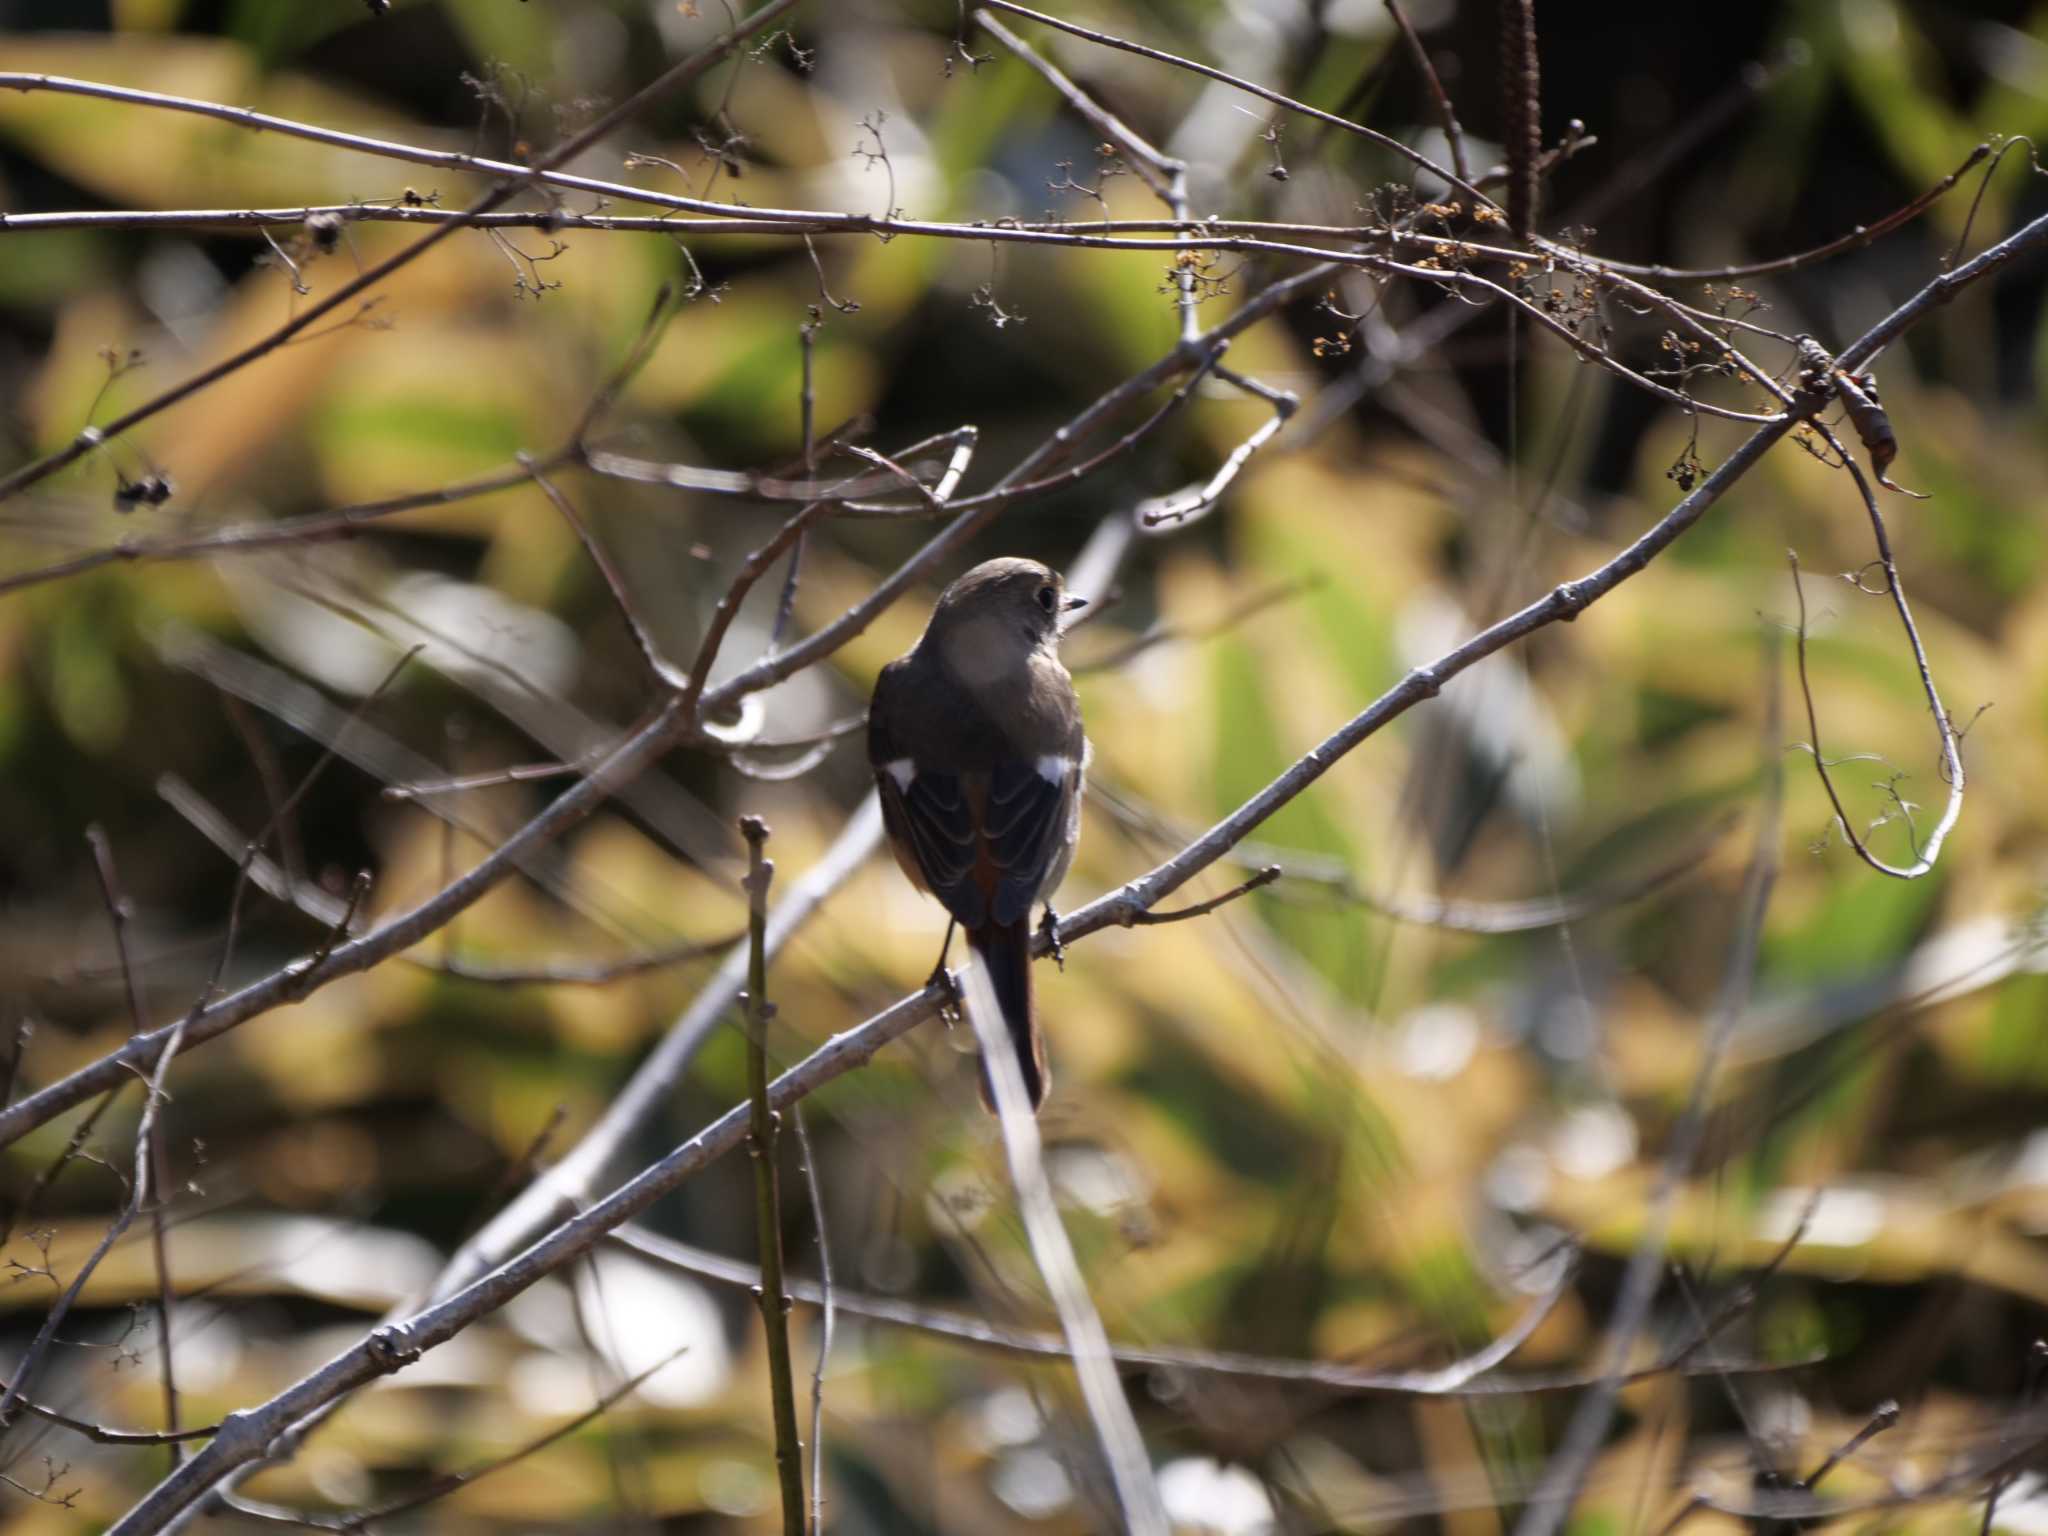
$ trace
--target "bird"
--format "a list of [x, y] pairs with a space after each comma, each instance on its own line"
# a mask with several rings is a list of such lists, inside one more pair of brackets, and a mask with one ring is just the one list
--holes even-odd
[[[1044, 925], [1057, 943], [1057, 919], [1049, 900], [1068, 870], [1075, 849], [1089, 751], [1078, 696], [1056, 650], [1064, 617], [1088, 600], [1066, 595], [1061, 575], [1038, 561], [1004, 557], [976, 565], [945, 588], [916, 647], [880, 670], [868, 714], [868, 747], [891, 851], [913, 886], [939, 899], [951, 918], [933, 981], [951, 986], [945, 963], [956, 924], [987, 971], [1035, 1113], [1050, 1089], [1045, 1049], [1034, 1011], [1031, 980], [1032, 906], [1046, 901]], [[984, 1064], [980, 1083], [983, 1103], [994, 1112], [993, 1094]]]

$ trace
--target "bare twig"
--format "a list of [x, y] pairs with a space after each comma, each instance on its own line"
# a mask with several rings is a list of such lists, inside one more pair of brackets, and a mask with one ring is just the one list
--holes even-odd
[[218, 693], [224, 710], [255, 765], [276, 830], [279, 860], [288, 879], [297, 884], [307, 879], [303, 842], [296, 817], [287, 804], [289, 793], [275, 749], [242, 700], [224, 690]]
[[1989, 143], [1976, 144], [1957, 169], [1905, 205], [1884, 216], [1820, 246], [1778, 258], [1707, 268], [1686, 268], [1603, 259], [1603, 264], [1614, 270], [1662, 280], [1720, 280], [1744, 278], [1800, 269], [1869, 245], [1919, 217], [1992, 152]]
[[1707, 1029], [1688, 1104], [1672, 1134], [1649, 1205], [1643, 1235], [1632, 1252], [1603, 1341], [1603, 1378], [1580, 1400], [1559, 1446], [1517, 1523], [1516, 1536], [1553, 1536], [1562, 1526], [1589, 1471], [1612, 1417], [1620, 1373], [1647, 1317], [1663, 1262], [1669, 1218], [1680, 1186], [1689, 1175], [1705, 1132], [1710, 1095], [1723, 1054], [1749, 1002], [1766, 910], [1779, 867], [1778, 843], [1783, 789], [1779, 747], [1781, 707], [1775, 646], [1766, 647], [1767, 704], [1762, 752], [1767, 780], [1755, 845], [1745, 879], [1740, 916], [1719, 999]]
[[1223, 83], [1296, 113], [1373, 143], [1441, 179], [1482, 206], [1499, 206], [1463, 177], [1387, 135], [1212, 66], [1201, 63], [1025, 7], [1010, 0], [986, 0], [990, 6], [1057, 29], [1099, 45], [1131, 53]]
[[[800, 417], [803, 469], [806, 480], [814, 479], [816, 470], [817, 448], [815, 425], [815, 354], [817, 334], [823, 323], [822, 312], [814, 306], [809, 319], [798, 328], [801, 360]], [[792, 617], [798, 593], [807, 535], [800, 532], [790, 551], [789, 562], [769, 633], [768, 647], [771, 651], [781, 645]]]
[[528, 455], [521, 453], [516, 458], [569, 526], [601, 576], [654, 682], [660, 687], [680, 691], [687, 681], [664, 660], [638, 613], [622, 577], [601, 544], [594, 537], [573, 504]]
[[[148, 1170], [149, 1197], [144, 1197], [151, 1216], [151, 1254], [157, 1284], [158, 1358], [166, 1430], [174, 1435], [181, 1426], [173, 1347], [173, 1293], [165, 1230], [165, 1207], [168, 1187], [167, 1160], [161, 1124], [145, 1113], [146, 1133], [138, 1141], [137, 1166]], [[128, 1002], [131, 1029], [139, 1034], [148, 1028], [148, 1013], [140, 975], [130, 951], [127, 934], [130, 906], [116, 874], [111, 847], [102, 829], [96, 824], [88, 829], [87, 836], [110, 925]], [[173, 1440], [168, 1446], [174, 1468], [182, 1456], [181, 1447]], [[30, 1372], [32, 1361], [25, 1359], [17, 1374], [25, 1378]], [[0, 1408], [0, 1424], [5, 1422], [4, 1408]]]
[[335, 948], [317, 968], [296, 960], [228, 995], [200, 1006], [177, 1025], [133, 1037], [121, 1047], [0, 1112], [0, 1146], [6, 1146], [47, 1119], [119, 1083], [165, 1053], [174, 1038], [189, 1046], [205, 1042], [284, 1002], [300, 998], [339, 976], [357, 973], [419, 942], [481, 897], [516, 868], [521, 858], [558, 836], [596, 809], [614, 788], [651, 764], [672, 744], [681, 722], [673, 699], [608, 753], [587, 777], [555, 800], [470, 870], [410, 910]]
[[769, 1108], [766, 1033], [775, 1009], [767, 1002], [767, 894], [775, 866], [763, 855], [769, 828], [759, 817], [747, 816], [740, 823], [750, 853], [745, 885], [749, 907], [748, 988], [741, 998], [745, 1021], [749, 1115], [749, 1150], [754, 1172], [756, 1232], [762, 1280], [754, 1292], [766, 1339], [775, 1452], [785, 1536], [805, 1536], [802, 1447], [796, 1423], [792, 1363], [788, 1333], [789, 1298], [784, 1285], [778, 1157], [778, 1116]]
[[[2023, 1376], [2019, 1408], [2025, 1413], [2036, 1406], [2044, 1373], [2048, 1371], [2048, 1342], [2037, 1338], [2028, 1351], [2026, 1367]], [[1992, 1536], [1997, 1505], [2019, 1468], [2014, 1466], [1994, 1479], [1987, 1492], [1979, 1536]]]
[[1937, 731], [1947, 795], [1943, 813], [1923, 844], [1914, 845], [1914, 862], [1900, 867], [1878, 857], [1850, 821], [1821, 748], [1815, 702], [1808, 673], [1806, 608], [1796, 555], [1788, 552], [1798, 606], [1795, 655], [1809, 727], [1811, 755], [1840, 827], [1859, 859], [1877, 872], [1899, 879], [1921, 878], [1933, 869], [1945, 841], [1961, 814], [1965, 780], [1958, 735], [1936, 689], [1928, 660], [1901, 583], [1882, 515], [1861, 469], [1828, 427], [1816, 421], [1815, 429], [1832, 448], [1856, 484], [1872, 524], [1889, 595], [1906, 634]]
[[[658, 287], [647, 317], [632, 346], [618, 365], [606, 378], [587, 404], [569, 438], [571, 445], [583, 445], [598, 424], [607, 416], [625, 388], [647, 363], [673, 315], [678, 301], [673, 285], [665, 283]], [[522, 460], [520, 464], [538, 477], [535, 467]]]
[[729, 702], [723, 696], [713, 703], [704, 692], [710, 671], [715, 666], [723, 641], [747, 594], [780, 555], [811, 526], [835, 509], [830, 501], [814, 501], [787, 520], [775, 535], [748, 555], [713, 611], [687, 676], [677, 695], [683, 718], [699, 729]]
[[1208, 915], [1224, 905], [1273, 883], [1280, 879], [1283, 873], [1281, 866], [1271, 863], [1244, 881], [1219, 895], [1174, 911], [1164, 912], [1152, 911], [1131, 913], [1125, 921], [1125, 926], [1151, 926], [1183, 921]]
[[1272, 439], [1292, 416], [1300, 403], [1292, 392], [1278, 390], [1217, 365], [1217, 376], [1267, 402], [1273, 414], [1239, 444], [1207, 483], [1148, 501], [1138, 509], [1137, 518], [1140, 528], [1151, 532], [1166, 524], [1182, 525], [1211, 509], [1236, 478], [1252, 455]]
[[628, 978], [683, 965], [726, 951], [743, 935], [737, 931], [702, 940], [687, 941], [610, 960], [519, 965], [498, 965], [452, 956], [406, 956], [408, 963], [451, 977], [480, 984], [510, 986], [607, 986]]
[[1317, 584], [1311, 580], [1286, 580], [1267, 586], [1238, 601], [1218, 616], [1200, 624], [1173, 624], [1162, 621], [1103, 654], [1070, 663], [1070, 670], [1076, 675], [1115, 670], [1157, 646], [1201, 640], [1230, 631], [1268, 609], [1293, 600]]
[[527, 1441], [511, 1452], [471, 1468], [434, 1477], [420, 1488], [371, 1507], [334, 1517], [304, 1515], [289, 1511], [251, 1508], [235, 1498], [224, 1501], [239, 1513], [313, 1529], [346, 1532], [366, 1531], [397, 1515], [421, 1508], [543, 1451], [598, 1420], [684, 1353], [680, 1348], [602, 1394], [589, 1408], [541, 1435]]
[[16, 1021], [10, 1050], [4, 1065], [0, 1065], [0, 1107], [11, 1101], [20, 1071], [34, 1028], [32, 1017], [25, 1010]]
[[[536, 170], [549, 170], [569, 161], [649, 105], [671, 95], [725, 58], [739, 43], [793, 6], [797, 0], [768, 0], [715, 43], [680, 62], [541, 157], [532, 170], [522, 169], [479, 199], [462, 218], [438, 225], [419, 239], [307, 307], [271, 333], [122, 414], [104, 426], [88, 428], [65, 447], [0, 478], [0, 500], [4, 500], [60, 471], [98, 447], [282, 346], [445, 239], [479, 215], [497, 209], [530, 184]], [[0, 88], [25, 88], [23, 76], [0, 77]], [[27, 77], [31, 83], [49, 88], [49, 82]], [[214, 115], [233, 115], [233, 109], [219, 109]]]
[[[133, 537], [45, 566], [0, 577], [0, 596], [35, 585], [62, 580], [114, 563], [147, 563], [209, 558], [353, 538], [366, 525], [386, 517], [421, 508], [442, 506], [520, 486], [530, 479], [529, 470], [518, 468], [447, 486], [297, 517], [230, 525], [206, 533], [155, 538]], [[544, 470], [559, 466], [565, 455], [537, 461]]]
[[1049, 84], [1092, 127], [1126, 155], [1133, 170], [1161, 200], [1172, 204], [1176, 196], [1171, 179], [1186, 172], [1185, 163], [1158, 150], [1114, 113], [1098, 103], [1066, 75], [983, 8], [972, 13], [975, 22]]
[[[810, 1536], [824, 1536], [824, 1464], [823, 1443], [824, 1377], [831, 1353], [835, 1329], [836, 1305], [826, 1212], [815, 1158], [803, 1109], [800, 1103], [791, 1110], [801, 1158], [801, 1166], [812, 1211], [818, 1253], [820, 1280], [817, 1288], [821, 1312], [819, 1339], [812, 1377], [811, 1408], [811, 1478]], [[785, 1294], [790, 1283], [784, 1276]]]
[[1167, 1536], [1169, 1525], [1147, 1452], [1112, 1361], [1106, 1332], [1086, 1288], [1043, 1167], [1041, 1141], [1018, 1061], [984, 967], [973, 963], [963, 973], [967, 1013], [980, 1044], [982, 1064], [997, 1113], [1009, 1167], [1032, 1256], [1050, 1294], [1089, 1415], [1115, 1487], [1124, 1529], [1138, 1536]]
[[1410, 52], [1418, 72], [1429, 92], [1444, 131], [1455, 175], [1464, 182], [1471, 179], [1466, 159], [1463, 132], [1453, 105], [1418, 33], [1399, 0], [1384, 0], [1386, 8], [1398, 27]]
[[[1541, 1296], [1535, 1298], [1503, 1333], [1473, 1353], [1443, 1367], [1407, 1370], [1379, 1370], [1341, 1361], [1290, 1360], [1245, 1353], [1159, 1345], [1111, 1344], [1112, 1357], [1121, 1365], [1289, 1384], [1338, 1393], [1393, 1397], [1494, 1397], [1583, 1390], [1599, 1377], [1576, 1371], [1502, 1373], [1499, 1369], [1553, 1313], [1576, 1279], [1577, 1264], [1565, 1261]], [[1065, 1357], [1069, 1346], [1060, 1332], [1019, 1329], [954, 1310], [847, 1290], [835, 1287], [834, 1306], [850, 1315], [948, 1338], [968, 1345], [1032, 1357]], [[611, 1241], [658, 1262], [729, 1285], [752, 1288], [760, 1280], [757, 1267], [628, 1224], [611, 1233]], [[1701, 1358], [1702, 1348], [1740, 1309], [1730, 1309], [1715, 1320], [1704, 1321], [1691, 1339], [1625, 1375], [1627, 1385], [1675, 1372], [1714, 1373], [1765, 1369], [1759, 1362]], [[822, 1306], [825, 1289], [817, 1282], [790, 1277], [788, 1287], [798, 1301]]]
[[[128, 1197], [50, 1309], [0, 1395], [0, 1434], [11, 1424], [55, 1335], [93, 1273], [146, 1205], [153, 1205], [165, 1198], [155, 1176], [162, 1163], [155, 1152], [167, 1073], [183, 1042], [187, 1027], [199, 1009], [195, 1010], [170, 1029], [147, 1077]], [[89, 833], [97, 868], [116, 930], [117, 945], [125, 948], [123, 902], [113, 870], [111, 851], [102, 832], [95, 826]], [[161, 1357], [171, 1430], [176, 1430], [177, 1407], [170, 1358], [167, 1352]], [[168, 1282], [159, 1271], [159, 1298], [168, 1313]], [[131, 992], [131, 1007], [139, 1016], [142, 1005], [139, 992]], [[129, 1042], [152, 1037], [142, 1033], [138, 1017], [138, 1032]], [[173, 1450], [174, 1474], [182, 1462]], [[133, 971], [124, 958], [124, 970], [133, 980]]]
[[[437, 1294], [447, 1296], [505, 1260], [553, 1223], [589, 1202], [624, 1145], [671, 1102], [678, 1082], [710, 1032], [720, 1026], [747, 979], [748, 945], [736, 945], [582, 1140], [449, 1259], [437, 1284]], [[771, 959], [878, 846], [881, 833], [879, 807], [871, 796], [851, 818], [823, 857], [789, 886], [770, 916], [765, 942]]]
[[181, 1444], [212, 1437], [218, 1430], [216, 1423], [161, 1431], [146, 1431], [109, 1426], [78, 1418], [23, 1397], [19, 1406], [27, 1414], [99, 1444], [114, 1446], [145, 1447]]
[[1900, 1407], [1896, 1401], [1887, 1399], [1876, 1407], [1867, 1421], [1850, 1438], [1830, 1452], [1810, 1475], [1800, 1481], [1800, 1486], [1809, 1490], [1814, 1488], [1841, 1462], [1853, 1455], [1875, 1436], [1896, 1426], [1900, 1419]]
[[68, 1165], [80, 1155], [95, 1129], [125, 1084], [123, 1079], [106, 1090], [97, 1103], [75, 1126], [63, 1149], [37, 1176], [19, 1203], [10, 1207], [5, 1221], [0, 1223], [0, 1244], [10, 1239], [18, 1223], [32, 1217], [39, 1208], [42, 1196]]

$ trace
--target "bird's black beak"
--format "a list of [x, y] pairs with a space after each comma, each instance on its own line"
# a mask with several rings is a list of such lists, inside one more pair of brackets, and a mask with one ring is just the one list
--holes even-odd
[[1089, 600], [1085, 597], [1079, 596], [1067, 596], [1064, 605], [1064, 610], [1071, 611], [1086, 606]]

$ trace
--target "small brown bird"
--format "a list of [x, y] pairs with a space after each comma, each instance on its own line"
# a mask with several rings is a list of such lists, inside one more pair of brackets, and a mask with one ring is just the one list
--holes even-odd
[[[1060, 575], [1035, 561], [1004, 557], [981, 564], [958, 578], [942, 594], [918, 646], [880, 672], [868, 716], [868, 745], [892, 852], [912, 883], [940, 900], [984, 964], [1017, 1053], [1032, 1106], [1042, 1105], [1049, 1085], [1043, 1043], [1032, 1009], [1030, 908], [1057, 888], [1073, 856], [1088, 751], [1077, 694], [1056, 652], [1063, 614], [1087, 601], [1065, 595]], [[993, 1103], [984, 1071], [982, 1100]], [[945, 973], [945, 947], [933, 979]]]

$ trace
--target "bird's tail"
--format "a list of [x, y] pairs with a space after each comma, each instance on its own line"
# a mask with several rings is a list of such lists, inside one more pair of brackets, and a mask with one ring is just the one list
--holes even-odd
[[[1015, 1051], [1031, 1107], [1035, 1113], [1048, 1095], [1049, 1079], [1043, 1040], [1035, 1019], [1031, 978], [1032, 929], [1027, 919], [1004, 925], [991, 923], [969, 931], [969, 944], [982, 960]], [[994, 1096], [985, 1066], [979, 1078], [982, 1103], [994, 1114]]]

